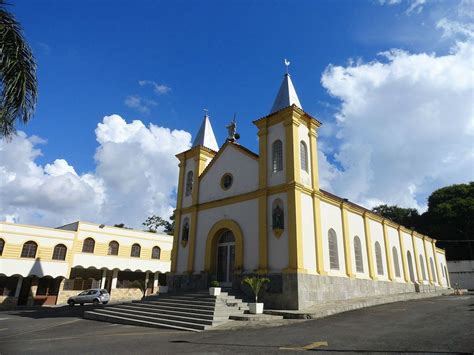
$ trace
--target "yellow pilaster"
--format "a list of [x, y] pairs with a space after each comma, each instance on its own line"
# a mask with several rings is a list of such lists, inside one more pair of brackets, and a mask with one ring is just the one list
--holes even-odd
[[305, 272], [303, 265], [302, 225], [301, 214], [301, 192], [296, 189], [292, 189], [287, 192], [288, 208], [288, 243], [289, 263], [287, 272]]
[[404, 245], [404, 240], [401, 229], [402, 228], [398, 227], [398, 231], [400, 246], [401, 256], [403, 269], [405, 282], [409, 282], [409, 274], [406, 257], [407, 257]]
[[177, 201], [177, 205], [175, 213], [175, 228], [174, 233], [173, 246], [171, 260], [171, 272], [176, 272], [177, 268], [177, 256], [179, 244], [179, 235], [180, 229], [181, 215], [180, 211], [182, 207], [182, 201], [184, 180], [185, 168], [185, 163], [182, 159], [179, 164], [179, 177], [178, 184]]
[[267, 142], [268, 137], [267, 135], [267, 127], [261, 127], [258, 133], [259, 139], [259, 188], [265, 191], [258, 199], [259, 209], [259, 273], [266, 273], [268, 268], [268, 241], [267, 243], [268, 235], [268, 210], [267, 206], [268, 202], [266, 189], [267, 185], [267, 169], [268, 165]]
[[371, 234], [370, 229], [369, 218], [366, 213], [363, 214], [364, 224], [364, 228], [366, 239], [367, 256], [369, 269], [369, 274], [372, 280], [377, 280], [377, 277], [375, 273], [374, 267], [374, 263], [372, 249], [372, 245]]
[[432, 242], [433, 254], [434, 260], [437, 276], [437, 282], [439, 286], [442, 286], [442, 275], [436, 252], [436, 240], [433, 239]]
[[417, 275], [418, 282], [421, 284], [423, 283], [423, 279], [422, 279], [420, 266], [419, 261], [419, 254], [417, 249], [415, 232], [413, 231], [412, 230], [411, 235], [413, 246], [415, 263], [416, 267]]
[[310, 143], [311, 165], [311, 170], [312, 186], [315, 191], [319, 191], [319, 173], [318, 166], [317, 143], [317, 137], [316, 126], [314, 123], [309, 125], [309, 139]]
[[392, 256], [390, 252], [390, 246], [388, 234], [387, 227], [385, 219], [382, 222], [383, 228], [383, 232], [385, 248], [385, 252], [387, 261], [388, 277], [390, 281], [394, 280]]
[[316, 264], [317, 272], [321, 275], [327, 275], [327, 273], [324, 269], [323, 244], [323, 238], [321, 222], [321, 217], [320, 198], [315, 194], [313, 197], [313, 208], [314, 220], [315, 242], [315, 246]]
[[356, 276], [352, 271], [352, 261], [350, 243], [350, 238], [348, 224], [348, 220], [347, 211], [345, 208], [344, 203], [341, 203], [340, 207], [341, 211], [342, 226], [344, 245], [345, 267], [347, 276], [352, 278]]
[[431, 268], [431, 266], [429, 260], [429, 255], [427, 251], [426, 243], [427, 239], [426, 237], [423, 237], [422, 240], [424, 248], [424, 252], [426, 261], [426, 266], [428, 273], [429, 282], [430, 284], [434, 284]]
[[[316, 267], [317, 274], [324, 275], [328, 274], [324, 270], [323, 243], [323, 238], [321, 222], [321, 217], [320, 200], [318, 194], [313, 194], [313, 216], [314, 222], [315, 244]], [[311, 160], [311, 172], [312, 186], [314, 191], [319, 192], [319, 172], [318, 167], [317, 144], [317, 126], [313, 123], [309, 123], [309, 136]]]
[[[197, 207], [192, 212], [190, 225], [190, 229], [188, 245], [189, 249], [188, 254], [187, 268], [187, 272], [191, 273], [194, 271], [195, 249], [196, 234], [198, 221]], [[195, 163], [194, 176], [193, 188], [192, 195], [192, 205], [197, 206], [199, 202], [199, 177], [205, 168], [206, 160], [207, 162], [206, 156], [202, 155], [200, 149], [194, 159]]]

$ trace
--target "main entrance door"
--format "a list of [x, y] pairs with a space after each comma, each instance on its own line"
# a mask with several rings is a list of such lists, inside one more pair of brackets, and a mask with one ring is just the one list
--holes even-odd
[[217, 279], [221, 286], [227, 287], [232, 285], [232, 276], [234, 271], [235, 253], [235, 241], [234, 236], [231, 231], [227, 230], [220, 235], [217, 247]]

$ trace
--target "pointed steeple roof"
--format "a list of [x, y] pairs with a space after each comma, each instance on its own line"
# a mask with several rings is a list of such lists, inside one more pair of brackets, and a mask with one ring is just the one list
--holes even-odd
[[302, 109], [300, 102], [294, 87], [291, 79], [290, 74], [286, 73], [272, 107], [270, 114], [285, 108], [294, 104]]
[[192, 147], [201, 146], [208, 148], [217, 152], [219, 149], [207, 112], [206, 112], [199, 130], [194, 140]]

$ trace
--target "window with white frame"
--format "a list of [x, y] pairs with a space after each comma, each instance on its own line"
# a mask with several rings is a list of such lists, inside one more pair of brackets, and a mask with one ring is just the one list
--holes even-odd
[[280, 140], [276, 140], [272, 145], [272, 172], [276, 172], [284, 170], [283, 169], [283, 156], [282, 141]]
[[356, 267], [356, 271], [362, 273], [364, 272], [363, 262], [362, 249], [360, 238], [358, 236], [354, 236], [354, 251]]
[[307, 172], [309, 172], [308, 152], [306, 143], [303, 141], [301, 141], [300, 144], [300, 159], [301, 169]]
[[330, 265], [330, 269], [337, 270], [339, 270], [339, 263], [338, 252], [337, 237], [336, 232], [331, 227], [328, 232], [328, 245], [329, 249]]
[[375, 245], [375, 251], [377, 270], [377, 274], [379, 275], [383, 275], [384, 273], [383, 267], [382, 254], [381, 247], [379, 242], [376, 242]]

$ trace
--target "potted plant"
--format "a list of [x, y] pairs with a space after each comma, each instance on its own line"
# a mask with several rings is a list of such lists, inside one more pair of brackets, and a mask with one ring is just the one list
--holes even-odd
[[270, 282], [271, 281], [267, 278], [261, 277], [257, 277], [253, 276], [255, 277], [245, 277], [242, 282], [243, 284], [247, 284], [251, 289], [255, 296], [255, 303], [249, 303], [249, 313], [254, 314], [262, 314], [264, 305], [263, 303], [258, 303], [258, 295], [260, 291], [260, 290], [264, 283]]
[[209, 290], [209, 294], [212, 296], [216, 296], [220, 295], [221, 291], [221, 288], [219, 286], [219, 282], [217, 281], [211, 281]]

